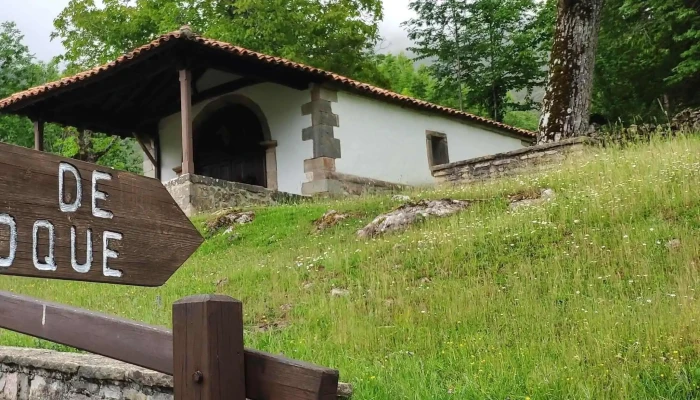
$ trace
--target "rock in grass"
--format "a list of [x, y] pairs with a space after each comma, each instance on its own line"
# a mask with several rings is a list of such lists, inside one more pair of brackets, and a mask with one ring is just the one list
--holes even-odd
[[540, 191], [539, 195], [534, 195], [530, 196], [526, 195], [516, 195], [510, 197], [510, 209], [513, 210], [520, 208], [525, 207], [539, 206], [551, 201], [556, 197], [556, 192], [552, 189], [544, 189]]
[[453, 215], [467, 208], [472, 202], [465, 200], [441, 199], [443, 200], [423, 200], [412, 203], [408, 203], [388, 213], [380, 215], [369, 224], [357, 232], [358, 236], [362, 238], [374, 237], [389, 232], [403, 230], [416, 223], [430, 217], [444, 217]]
[[225, 233], [229, 234], [233, 232], [234, 226], [246, 224], [253, 222], [256, 216], [254, 211], [243, 211], [233, 209], [235, 210], [225, 210], [216, 214], [209, 220], [205, 224], [206, 233], [211, 237], [222, 229], [227, 228]]
[[338, 389], [337, 394], [338, 398], [347, 399], [351, 398], [353, 394], [353, 389], [352, 384], [339, 382], [338, 385]]
[[349, 295], [350, 293], [348, 289], [333, 288], [331, 291], [331, 296], [336, 297], [345, 297]]
[[394, 195], [393, 197], [392, 195], [392, 200], [395, 201], [403, 202], [407, 202], [411, 201], [411, 198], [409, 196], [403, 195]]
[[323, 215], [320, 219], [314, 221], [315, 231], [320, 232], [336, 225], [349, 217], [349, 215], [340, 213], [334, 210], [330, 210]]
[[681, 244], [681, 243], [680, 239], [671, 239], [666, 245], [667, 248], [671, 250], [674, 250], [680, 248]]

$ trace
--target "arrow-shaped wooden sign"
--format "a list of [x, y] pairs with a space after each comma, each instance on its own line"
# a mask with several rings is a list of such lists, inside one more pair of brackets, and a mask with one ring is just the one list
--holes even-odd
[[92, 164], [64, 158], [32, 150], [0, 143], [0, 274], [145, 286], [161, 286], [197, 249], [204, 240], [169, 194], [160, 181]]

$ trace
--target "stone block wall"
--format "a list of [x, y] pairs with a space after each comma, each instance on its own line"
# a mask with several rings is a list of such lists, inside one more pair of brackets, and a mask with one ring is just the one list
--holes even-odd
[[587, 145], [594, 143], [591, 139], [584, 137], [579, 137], [559, 142], [533, 146], [509, 152], [492, 155], [432, 167], [432, 173], [437, 183], [466, 183], [483, 180], [516, 175], [554, 167], [570, 156], [582, 153]]
[[[62, 353], [47, 350], [0, 347], [0, 400], [173, 400], [173, 381], [172, 376], [167, 375], [95, 355]], [[338, 399], [346, 399], [352, 396], [352, 386], [341, 382], [338, 387]]]
[[94, 399], [99, 400], [114, 399], [137, 400], [169, 400], [173, 398], [172, 377], [152, 371], [93, 355], [61, 353], [43, 350], [0, 347], [0, 400], [79, 400]]
[[304, 197], [276, 191], [257, 186], [223, 180], [191, 174], [186, 174], [164, 184], [166, 188], [186, 215], [190, 216], [202, 213], [215, 211], [228, 208], [256, 205], [268, 205], [302, 200]]

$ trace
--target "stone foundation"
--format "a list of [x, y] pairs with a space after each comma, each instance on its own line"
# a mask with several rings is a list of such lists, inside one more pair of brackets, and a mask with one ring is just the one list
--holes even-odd
[[186, 215], [190, 216], [202, 213], [211, 212], [227, 208], [239, 207], [255, 205], [269, 205], [302, 200], [304, 197], [268, 189], [258, 186], [226, 181], [198, 175], [189, 174], [183, 175], [164, 184], [166, 188]]
[[323, 157], [303, 161], [308, 182], [303, 183], [302, 188], [302, 194], [310, 196], [358, 196], [375, 193], [390, 193], [404, 190], [407, 186], [394, 183], [335, 172], [335, 159], [324, 157]]
[[[94, 355], [62, 353], [47, 350], [0, 347], [0, 400], [110, 400], [114, 399], [135, 400], [173, 400], [173, 380], [171, 376]], [[349, 384], [340, 383], [338, 389], [339, 399], [348, 398], [352, 395], [352, 389]]]
[[433, 166], [432, 171], [437, 183], [465, 183], [520, 174], [550, 168], [558, 165], [569, 156], [582, 153], [585, 146], [594, 143], [590, 138], [580, 137], [549, 144], [533, 146], [509, 152], [492, 155], [441, 165]]

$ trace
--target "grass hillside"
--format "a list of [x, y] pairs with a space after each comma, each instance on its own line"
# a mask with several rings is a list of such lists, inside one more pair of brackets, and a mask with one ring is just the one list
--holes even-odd
[[[430, 220], [406, 232], [370, 240], [358, 239], [354, 233], [377, 215], [400, 205], [389, 196], [260, 208], [254, 223], [236, 228], [235, 234], [214, 236], [163, 288], [149, 289], [2, 277], [0, 288], [161, 325], [170, 325], [171, 303], [182, 297], [200, 293], [223, 293], [244, 301], [247, 346], [339, 369], [342, 380], [355, 385], [355, 399], [663, 399], [700, 398], [700, 311], [696, 291], [700, 291], [700, 138], [683, 138], [670, 142], [620, 149], [593, 150], [559, 169], [546, 173], [458, 188], [407, 193], [413, 198], [484, 199], [455, 217]], [[507, 196], [552, 187], [558, 196], [546, 206], [509, 212]], [[330, 208], [352, 214], [344, 224], [315, 235], [311, 223]], [[0, 344], [49, 347], [54, 345], [2, 331]], [[330, 296], [333, 287], [348, 290], [348, 296]]]

